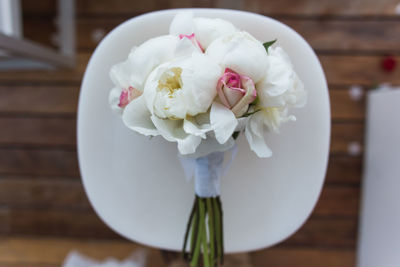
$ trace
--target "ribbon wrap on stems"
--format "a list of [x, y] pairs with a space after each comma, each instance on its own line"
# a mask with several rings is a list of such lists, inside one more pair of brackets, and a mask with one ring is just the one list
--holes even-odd
[[[204, 156], [194, 157], [179, 157], [185, 173], [186, 177], [189, 181], [194, 175], [195, 198], [192, 210], [187, 225], [182, 252], [183, 252], [183, 258], [189, 262], [192, 267], [197, 266], [199, 257], [201, 251], [203, 255], [203, 266], [208, 267], [218, 266], [218, 263], [223, 264], [224, 257], [223, 234], [223, 218], [222, 205], [220, 199], [220, 177], [224, 174], [231, 164], [237, 152], [237, 147], [234, 145], [226, 151], [216, 151]], [[227, 153], [229, 157], [224, 167], [224, 156]], [[190, 243], [189, 253], [187, 251], [187, 244]], [[190, 235], [190, 242], [189, 241], [189, 233]]]
[[[187, 180], [190, 181], [194, 176], [194, 184], [195, 194], [200, 197], [204, 198], [211, 197], [215, 197], [220, 195], [220, 179], [225, 173], [228, 169], [236, 156], [237, 152], [237, 147], [238, 146], [234, 145], [226, 151], [219, 151], [213, 152], [207, 155], [198, 157], [187, 157], [179, 156], [179, 159], [182, 166]], [[227, 161], [224, 167], [224, 156], [228, 155]]]

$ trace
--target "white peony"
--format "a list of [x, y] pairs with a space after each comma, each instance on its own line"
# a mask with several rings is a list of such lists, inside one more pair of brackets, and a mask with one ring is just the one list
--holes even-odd
[[183, 43], [177, 36], [166, 35], [150, 39], [142, 44], [138, 47], [134, 47], [129, 54], [127, 60], [113, 66], [110, 72], [110, 77], [115, 86], [109, 94], [109, 102], [113, 110], [120, 112], [134, 99], [138, 97], [143, 93], [144, 85], [147, 77], [154, 68], [163, 63], [174, 58], [179, 43]]
[[215, 40], [208, 48], [206, 52], [207, 55], [214, 60], [219, 63], [222, 68], [228, 68], [241, 75], [244, 75], [252, 79], [254, 83], [259, 82], [265, 76], [265, 71], [268, 67], [268, 60], [266, 51], [262, 43], [246, 32], [242, 31], [226, 35], [225, 35]]
[[265, 71], [264, 77], [256, 86], [259, 100], [255, 108], [258, 111], [250, 117], [246, 125], [245, 134], [248, 140], [251, 149], [260, 157], [270, 157], [272, 153], [265, 143], [264, 134], [267, 131], [278, 132], [282, 123], [296, 120], [295, 116], [289, 114], [289, 108], [294, 107], [301, 107], [305, 105], [307, 98], [307, 94], [304, 88], [303, 84], [294, 70], [289, 57], [282, 48], [278, 47], [274, 48], [270, 47], [268, 51], [268, 56], [269, 66]]
[[206, 139], [206, 133], [211, 131], [207, 112], [211, 105], [216, 95], [216, 87], [218, 79], [222, 72], [219, 66], [203, 54], [194, 51], [190, 56], [176, 59], [160, 65], [151, 72], [147, 79], [144, 89], [144, 94], [140, 97], [133, 101], [127, 106], [123, 116], [123, 120], [126, 125], [132, 129], [146, 135], [154, 135], [159, 134], [169, 141], [178, 143], [178, 148], [181, 154], [190, 154], [195, 152], [202, 139]]

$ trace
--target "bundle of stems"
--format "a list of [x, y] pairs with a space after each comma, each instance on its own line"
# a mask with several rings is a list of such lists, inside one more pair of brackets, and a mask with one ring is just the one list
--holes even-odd
[[[189, 262], [191, 267], [196, 267], [198, 265], [200, 254], [203, 254], [203, 267], [215, 267], [223, 264], [224, 258], [223, 229], [223, 215], [221, 202], [219, 196], [215, 197], [202, 198], [196, 195], [191, 213], [188, 222], [183, 245], [182, 254], [184, 259]], [[189, 251], [187, 247], [189, 243], [190, 245]]]

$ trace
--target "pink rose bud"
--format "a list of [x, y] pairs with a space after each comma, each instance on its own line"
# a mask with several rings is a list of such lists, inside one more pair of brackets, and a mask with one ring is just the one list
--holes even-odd
[[192, 35], [188, 35], [180, 34], [179, 37], [180, 39], [187, 38], [202, 52], [204, 53], [204, 50], [202, 46], [198, 40], [196, 38], [194, 33], [190, 34]]
[[254, 83], [251, 78], [244, 75], [241, 75], [228, 68], [226, 68], [224, 73], [218, 81], [217, 88], [217, 92], [222, 103], [234, 113], [236, 117], [240, 117], [244, 115], [247, 111], [250, 103], [252, 103], [256, 99], [257, 95]]
[[143, 93], [137, 89], [131, 86], [127, 89], [123, 89], [120, 96], [120, 101], [118, 105], [120, 108], [124, 108], [127, 105], [133, 100], [138, 97]]

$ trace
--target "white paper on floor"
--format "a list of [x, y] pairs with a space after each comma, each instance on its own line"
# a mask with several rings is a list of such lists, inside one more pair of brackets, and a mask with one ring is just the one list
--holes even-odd
[[365, 151], [360, 220], [357, 262], [357, 267], [396, 267], [400, 266], [400, 148], [400, 88], [390, 90], [390, 86], [381, 86], [381, 90], [375, 90], [369, 93], [367, 101], [366, 134]]
[[134, 253], [130, 256], [122, 261], [112, 258], [108, 258], [103, 261], [99, 261], [91, 259], [75, 251], [70, 252], [64, 260], [63, 267], [144, 267], [146, 262], [146, 255], [147, 255], [146, 251], [142, 250]]

